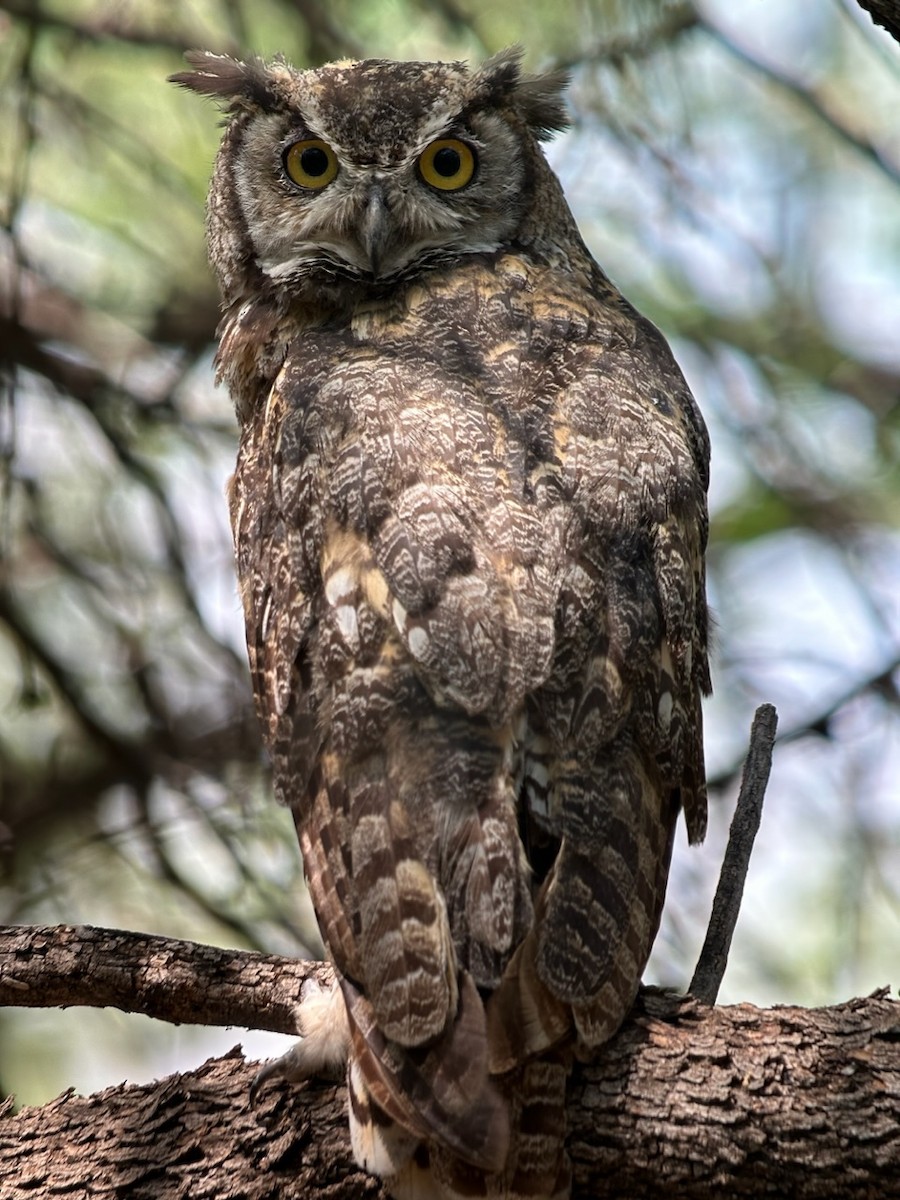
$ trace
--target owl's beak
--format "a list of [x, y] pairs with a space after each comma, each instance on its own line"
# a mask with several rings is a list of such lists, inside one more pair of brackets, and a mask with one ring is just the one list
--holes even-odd
[[391, 231], [389, 211], [382, 183], [375, 183], [370, 189], [366, 198], [365, 207], [359, 229], [359, 240], [373, 275], [377, 278], [380, 273]]

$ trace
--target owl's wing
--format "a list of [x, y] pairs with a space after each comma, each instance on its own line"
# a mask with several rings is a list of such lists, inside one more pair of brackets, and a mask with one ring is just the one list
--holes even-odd
[[254, 420], [243, 429], [236, 471], [229, 484], [229, 503], [239, 585], [244, 613], [251, 682], [257, 713], [273, 765], [277, 791], [285, 802], [305, 793], [322, 744], [315, 694], [301, 679], [308, 660], [308, 641], [315, 623], [314, 600], [317, 582], [309, 570], [305, 541], [309, 533], [297, 519], [296, 497], [287, 494], [298, 482], [281, 470], [281, 449], [273, 437], [284, 407], [276, 384], [269, 397], [265, 419]]
[[[510, 671], [523, 672], [523, 654], [506, 652], [531, 611], [500, 574], [507, 550], [518, 563], [523, 553], [497, 513], [490, 517], [491, 533], [475, 529], [472, 501], [460, 477], [442, 482], [444, 442], [433, 435], [415, 456], [415, 423], [424, 431], [446, 406], [435, 385], [425, 397], [412, 370], [397, 394], [419, 409], [408, 417], [405, 440], [389, 396], [356, 389], [351, 370], [338, 397], [326, 392], [301, 358], [289, 358], [257, 420], [244, 429], [231, 504], [254, 690], [281, 797], [293, 811], [319, 927], [341, 977], [350, 1034], [353, 1131], [359, 1158], [379, 1174], [390, 1175], [422, 1140], [483, 1171], [500, 1169], [508, 1142], [507, 1106], [488, 1077], [485, 1013], [475, 983], [495, 983], [509, 953], [531, 920], [531, 902], [517, 830], [510, 766], [512, 731], [461, 713], [464, 688], [467, 707], [509, 705]], [[342, 435], [340, 397], [358, 406]], [[455, 641], [446, 634], [463, 623], [466, 632]], [[317, 357], [326, 373], [333, 353]], [[366, 395], [375, 410], [366, 418]]]
[[684, 808], [691, 842], [702, 838], [707, 820], [700, 697], [709, 690], [704, 562], [707, 525], [708, 442], [702, 420], [667, 346], [655, 329], [620, 300], [602, 310], [593, 331], [574, 358], [570, 381], [554, 402], [554, 487], [565, 493], [571, 515], [558, 591], [555, 654], [546, 682], [529, 697], [523, 822], [533, 864], [543, 881], [536, 903], [535, 920], [488, 1005], [492, 1069], [500, 1072], [556, 1043], [574, 1023], [582, 1051], [589, 1052], [617, 1031], [633, 1000], [659, 924], [677, 812]]

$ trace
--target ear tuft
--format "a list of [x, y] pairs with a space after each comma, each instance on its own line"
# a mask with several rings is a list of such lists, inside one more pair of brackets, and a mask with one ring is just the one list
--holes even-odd
[[200, 50], [193, 50], [185, 54], [186, 61], [194, 70], [174, 73], [167, 78], [170, 82], [214, 99], [231, 111], [246, 108], [270, 110], [276, 106], [278, 97], [271, 74], [263, 61], [257, 57], [245, 62], [228, 56]]
[[567, 126], [569, 121], [562, 95], [569, 81], [569, 72], [562, 68], [540, 75], [523, 74], [520, 68], [524, 50], [519, 46], [511, 46], [493, 56], [475, 73], [473, 80], [480, 102], [488, 105], [513, 106], [518, 109], [527, 124], [538, 139], [543, 140]]
[[523, 76], [516, 90], [516, 98], [528, 124], [539, 140], [546, 140], [556, 132], [566, 128], [571, 122], [562, 96], [570, 81], [570, 74], [564, 67], [543, 74]]
[[480, 103], [488, 105], [501, 105], [506, 102], [519, 81], [521, 70], [521, 61], [524, 52], [522, 46], [514, 45], [502, 50], [487, 60], [474, 74], [472, 82]]

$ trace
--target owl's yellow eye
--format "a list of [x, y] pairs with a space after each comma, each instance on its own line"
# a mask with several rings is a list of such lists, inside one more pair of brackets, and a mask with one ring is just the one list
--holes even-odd
[[476, 165], [475, 153], [467, 144], [457, 139], [438, 139], [429, 145], [418, 160], [419, 171], [423, 180], [432, 187], [445, 191], [457, 190], [468, 184], [474, 176]]
[[319, 139], [305, 139], [292, 144], [284, 154], [284, 167], [290, 179], [299, 186], [311, 189], [320, 189], [331, 183], [338, 173], [338, 163], [335, 153], [328, 144]]

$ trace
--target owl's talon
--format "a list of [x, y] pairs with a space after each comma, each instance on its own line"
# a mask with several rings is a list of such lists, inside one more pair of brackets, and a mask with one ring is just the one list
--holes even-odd
[[256, 1107], [260, 1092], [265, 1083], [272, 1079], [284, 1077], [281, 1066], [283, 1057], [271, 1061], [261, 1068], [256, 1074], [250, 1086], [248, 1098], [250, 1107]]
[[336, 983], [329, 989], [324, 989], [314, 980], [309, 980], [304, 988], [298, 1013], [298, 1024], [302, 1037], [282, 1055], [266, 1064], [258, 1071], [251, 1084], [249, 1095], [250, 1106], [254, 1106], [262, 1088], [269, 1081], [277, 1078], [290, 1083], [303, 1082], [314, 1076], [336, 1082], [343, 1078], [349, 1047], [349, 1034], [346, 1011], [340, 988]]

